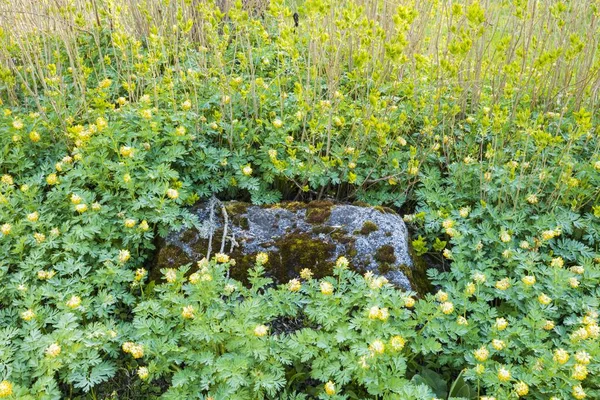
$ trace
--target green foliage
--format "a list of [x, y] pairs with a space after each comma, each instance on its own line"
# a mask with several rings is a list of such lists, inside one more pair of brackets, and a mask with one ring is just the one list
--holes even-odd
[[412, 384], [405, 378], [410, 351], [407, 343], [415, 333], [411, 311], [403, 306], [410, 293], [399, 292], [380, 278], [369, 276], [363, 277], [343, 268], [337, 268], [333, 277], [318, 281], [309, 277], [276, 287], [262, 275], [264, 270], [259, 263], [252, 275], [252, 285], [248, 288], [225, 276], [230, 264], [201, 262], [200, 270], [185, 278], [186, 268], [164, 271], [168, 282], [156, 288], [158, 295], [153, 299], [140, 302], [135, 309], [133, 340], [143, 347], [149, 375], [146, 379], [167, 378], [171, 383], [170, 389], [164, 394], [164, 398], [188, 398], [200, 392], [216, 398], [280, 398], [281, 393], [303, 393], [318, 398], [325, 398], [323, 382], [334, 382], [338, 398], [363, 398], [367, 396], [389, 396], [402, 394], [402, 398], [418, 400], [430, 394], [426, 385]]
[[[0, 249], [0, 396], [22, 399], [93, 398], [341, 398], [553, 398], [600, 398], [598, 331], [600, 215], [600, 143], [597, 130], [598, 56], [592, 48], [598, 9], [594, 2], [540, 2], [533, 14], [525, 1], [412, 4], [310, 1], [291, 4], [274, 0], [265, 9], [247, 10], [240, 1], [223, 10], [211, 2], [150, 2], [137, 13], [113, 1], [34, 3], [0, 21]], [[228, 264], [221, 255], [190, 275], [190, 265], [164, 270], [166, 282], [149, 281], [145, 269], [152, 260], [155, 240], [172, 230], [199, 224], [187, 206], [212, 195], [261, 202], [331, 198], [397, 206], [415, 233], [414, 252], [441, 264], [429, 274], [440, 291], [415, 302], [377, 278], [341, 270], [320, 282], [306, 277], [276, 288], [258, 264], [247, 287], [226, 277]], [[37, 27], [30, 15], [48, 15]], [[296, 28], [291, 17], [296, 10], [301, 20]]]

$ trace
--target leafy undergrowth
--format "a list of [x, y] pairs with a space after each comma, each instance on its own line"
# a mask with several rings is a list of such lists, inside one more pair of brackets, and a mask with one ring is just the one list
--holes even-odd
[[[598, 9], [592, 2], [530, 4], [526, 2], [396, 4], [392, 2], [270, 1], [248, 10], [238, 2], [221, 9], [210, 2], [147, 2], [139, 14], [120, 1], [10, 3], [13, 18], [0, 20], [0, 299], [0, 397], [24, 399], [91, 398], [147, 399], [161, 396], [180, 399], [333, 398], [600, 399], [598, 306], [600, 270], [600, 157], [596, 115], [599, 62], [594, 47]], [[260, 274], [268, 259], [258, 258], [251, 288], [227, 277], [232, 260], [223, 255], [201, 263], [199, 274], [188, 274], [189, 264], [164, 271], [164, 282], [149, 282], [145, 268], [152, 258], [155, 238], [198, 223], [186, 207], [213, 195], [262, 203], [323, 198], [395, 206], [415, 233], [412, 248], [443, 267], [429, 271], [437, 292], [420, 299], [394, 289], [379, 277], [355, 275], [340, 259], [334, 276], [316, 281], [308, 271], [286, 285], [276, 287]], [[30, 15], [49, 15], [48, 19], [31, 20]]]

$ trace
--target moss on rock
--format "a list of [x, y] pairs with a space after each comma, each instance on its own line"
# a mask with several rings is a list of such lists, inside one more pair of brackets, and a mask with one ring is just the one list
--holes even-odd
[[359, 232], [360, 234], [364, 235], [368, 235], [373, 232], [375, 232], [380, 228], [372, 221], [367, 220], [369, 221], [365, 221], [362, 227]]

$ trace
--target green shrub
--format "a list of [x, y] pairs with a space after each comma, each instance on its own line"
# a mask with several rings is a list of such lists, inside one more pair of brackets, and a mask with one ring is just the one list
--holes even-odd
[[[417, 2], [411, 5], [389, 2], [275, 1], [251, 13], [238, 2], [222, 9], [211, 2], [150, 2], [138, 13], [118, 2], [97, 0], [83, 3], [10, 2], [0, 17], [0, 178], [0, 398], [203, 398], [303, 398], [335, 391], [338, 398], [553, 398], [600, 398], [597, 330], [600, 226], [600, 143], [597, 130], [598, 56], [592, 47], [598, 8], [593, 2], [536, 2], [535, 13], [528, 2], [461, 3]], [[337, 199], [400, 206], [414, 232], [413, 249], [437, 266], [430, 275], [440, 291], [417, 301], [412, 312], [403, 307], [408, 296], [385, 285], [373, 290], [364, 278], [345, 270], [326, 280], [335, 290], [323, 296], [319, 281], [306, 279], [276, 288], [262, 276], [259, 264], [251, 288], [227, 279], [227, 263], [210, 261], [203, 273], [213, 279], [190, 283], [189, 266], [174, 265], [167, 283], [150, 282], [146, 276], [156, 237], [199, 223], [187, 206], [213, 195], [268, 204], [283, 199]], [[368, 319], [370, 307], [388, 307], [387, 321]], [[389, 340], [398, 334], [408, 341], [401, 351], [391, 353]], [[267, 325], [267, 335], [255, 337], [254, 328]], [[370, 356], [381, 344], [385, 344], [383, 355]], [[299, 25], [294, 27], [293, 12], [299, 12]]]

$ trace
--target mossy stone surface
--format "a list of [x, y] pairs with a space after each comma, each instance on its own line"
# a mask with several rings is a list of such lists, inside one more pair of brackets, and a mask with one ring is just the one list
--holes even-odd
[[[283, 283], [298, 276], [303, 268], [309, 268], [317, 278], [331, 274], [335, 261], [342, 255], [349, 259], [351, 268], [361, 273], [369, 271], [387, 277], [390, 282], [403, 289], [412, 290], [422, 293], [428, 282], [423, 282], [422, 277], [426, 277], [423, 265], [413, 262], [407, 228], [397, 214], [385, 209], [320, 201], [311, 203], [285, 202], [267, 206], [255, 206], [247, 203], [233, 202], [224, 203], [229, 221], [223, 251], [236, 261], [229, 274], [234, 278], [246, 282], [248, 270], [253, 267], [256, 255], [261, 251], [269, 254], [267, 273], [279, 283]], [[159, 269], [167, 267], [173, 268], [198, 261], [207, 254], [209, 238], [212, 231], [212, 255], [221, 250], [224, 231], [224, 220], [220, 207], [214, 210], [214, 221], [210, 223], [210, 210], [205, 202], [192, 208], [199, 221], [199, 228], [171, 233], [157, 244], [158, 248], [149, 277], [155, 280], [163, 279]]]

